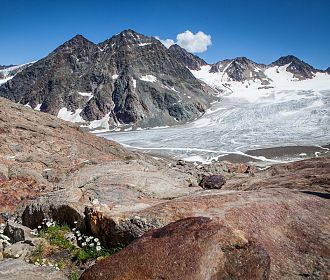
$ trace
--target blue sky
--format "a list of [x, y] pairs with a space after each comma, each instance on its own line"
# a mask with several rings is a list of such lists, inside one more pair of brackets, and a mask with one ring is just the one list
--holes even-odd
[[293, 54], [316, 67], [323, 69], [330, 66], [330, 0], [279, 0], [273, 1], [249, 0], [203, 0], [162, 1], [136, 0], [99, 1], [69, 0], [44, 1], [38, 0], [0, 0], [0, 64], [18, 64], [35, 60], [42, 58], [59, 45], [77, 34], [81, 34], [93, 42], [98, 43], [125, 29], [129, 28], [146, 35], [175, 40], [177, 34], [189, 30], [194, 33], [201, 31], [212, 36], [212, 44], [205, 52], [197, 54], [208, 62], [212, 63], [223, 59], [244, 56], [261, 63], [270, 63], [282, 55]]

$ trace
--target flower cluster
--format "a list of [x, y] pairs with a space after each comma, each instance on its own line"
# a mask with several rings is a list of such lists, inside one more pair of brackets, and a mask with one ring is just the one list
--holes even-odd
[[95, 237], [86, 235], [81, 233], [78, 229], [74, 228], [72, 230], [74, 233], [75, 234], [78, 245], [84, 248], [88, 247], [96, 250], [97, 251], [101, 251], [102, 248], [99, 239]]
[[42, 225], [39, 225], [35, 230], [34, 228], [31, 232], [32, 235], [37, 236], [39, 231], [42, 229], [51, 227], [56, 225], [56, 222], [51, 219], [49, 220], [45, 218], [46, 219], [43, 219]]

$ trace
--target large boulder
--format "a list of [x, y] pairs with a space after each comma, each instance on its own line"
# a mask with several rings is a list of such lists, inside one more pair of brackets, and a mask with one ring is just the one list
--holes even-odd
[[[170, 200], [142, 210], [131, 213], [126, 213], [126, 218], [113, 215], [110, 213], [94, 211], [87, 218], [91, 223], [93, 233], [109, 244], [120, 237], [130, 241], [129, 236], [137, 237], [142, 235], [141, 231], [150, 229], [145, 224], [156, 227], [164, 226], [172, 222], [189, 217], [205, 216], [220, 220], [223, 225], [242, 231], [248, 240], [254, 240], [260, 246], [266, 250], [271, 259], [270, 274], [272, 279], [301, 279], [302, 275], [308, 275], [312, 279], [317, 279], [321, 276], [328, 275], [330, 270], [330, 241], [329, 226], [330, 206], [327, 199], [321, 193], [313, 192], [305, 192], [274, 188], [254, 191], [207, 190], [184, 197]], [[138, 216], [141, 223], [137, 222], [129, 217]]]
[[170, 224], [160, 229], [152, 230], [120, 252], [99, 262], [82, 274], [81, 280], [92, 280], [110, 279], [114, 280], [147, 279], [185, 280], [232, 279], [268, 279], [269, 273], [270, 259], [265, 250], [245, 238], [243, 233], [222, 225], [216, 221], [203, 217], [184, 219]]
[[226, 182], [226, 180], [224, 176], [222, 175], [209, 175], [203, 177], [199, 185], [203, 188], [206, 189], [221, 189], [222, 187]]

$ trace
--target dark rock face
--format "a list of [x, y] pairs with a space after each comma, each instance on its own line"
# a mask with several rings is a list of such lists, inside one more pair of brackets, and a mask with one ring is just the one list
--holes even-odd
[[224, 72], [222, 73], [227, 74], [230, 80], [235, 81], [242, 82], [252, 80], [261, 80], [263, 84], [269, 84], [269, 80], [264, 73], [265, 65], [256, 63], [250, 60], [245, 57], [239, 57], [232, 60], [227, 60], [221, 61], [213, 65], [210, 70], [211, 73]]
[[222, 175], [210, 175], [208, 176], [204, 176], [199, 185], [203, 188], [206, 189], [221, 189], [222, 187], [226, 182], [226, 180], [224, 176]]
[[292, 55], [287, 55], [289, 56], [285, 56], [281, 57], [270, 65], [275, 66], [283, 66], [289, 64], [291, 64], [287, 67], [286, 71], [287, 71], [293, 74], [295, 78], [300, 79], [298, 80], [310, 79], [314, 77], [314, 73], [318, 71], [310, 65]]
[[[28, 103], [33, 108], [41, 103], [41, 111], [57, 115], [60, 109], [64, 107], [73, 112], [79, 108], [83, 111], [79, 114], [84, 120], [89, 121], [100, 119], [108, 115], [110, 127], [119, 124], [130, 124], [140, 126], [147, 126], [170, 125], [181, 123], [194, 119], [202, 114], [212, 99], [202, 84], [156, 39], [139, 34], [131, 30], [127, 30], [97, 45], [78, 35], [66, 42], [44, 58], [38, 61], [17, 75], [11, 80], [0, 87], [0, 95], [23, 104]], [[78, 93], [88, 93], [91, 98], [83, 94]]]
[[330, 68], [329, 66], [326, 70], [327, 73], [330, 74]]
[[238, 279], [269, 279], [270, 258], [262, 248], [247, 240], [241, 232], [230, 229], [208, 218], [197, 217], [184, 219], [170, 224], [162, 228], [150, 231], [118, 253], [108, 258], [102, 260], [83, 273], [80, 280], [99, 279], [127, 280], [134, 279], [165, 279], [169, 280], [180, 279], [184, 280]]
[[207, 64], [204, 60], [199, 57], [188, 52], [184, 49], [179, 46], [180, 45], [174, 44], [169, 49], [173, 56], [184, 65], [190, 69], [193, 70], [199, 70], [201, 69], [201, 65], [202, 66], [208, 65]]

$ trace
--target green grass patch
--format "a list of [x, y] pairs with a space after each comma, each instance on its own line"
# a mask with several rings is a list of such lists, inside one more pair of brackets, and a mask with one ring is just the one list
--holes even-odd
[[51, 245], [56, 246], [62, 249], [69, 249], [70, 251], [75, 249], [76, 248], [70, 241], [65, 238], [65, 234], [70, 233], [70, 227], [67, 225], [54, 225], [56, 226], [51, 226], [47, 228], [41, 229], [39, 232], [39, 237], [41, 237], [47, 239]]

